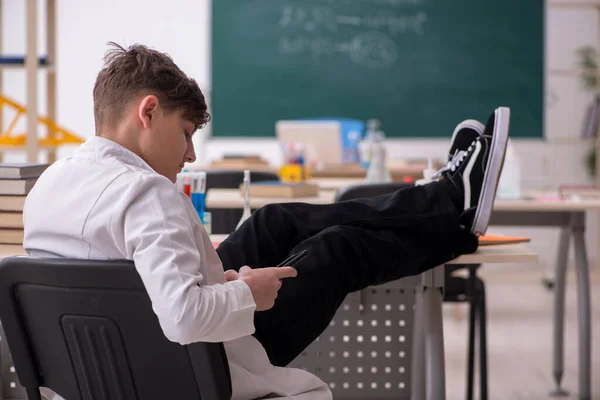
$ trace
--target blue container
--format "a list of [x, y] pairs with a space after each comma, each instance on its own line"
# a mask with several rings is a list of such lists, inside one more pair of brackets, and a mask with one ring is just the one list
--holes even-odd
[[364, 135], [365, 128], [365, 124], [362, 120], [345, 118], [321, 117], [323, 118], [316, 118], [304, 119], [310, 121], [330, 121], [339, 122], [341, 127], [340, 132], [340, 137], [342, 152], [341, 157], [342, 163], [359, 163], [361, 162], [359, 150], [359, 144]]
[[191, 195], [191, 200], [198, 215], [203, 224], [204, 224], [205, 199], [205, 193], [197, 192], [192, 192]]

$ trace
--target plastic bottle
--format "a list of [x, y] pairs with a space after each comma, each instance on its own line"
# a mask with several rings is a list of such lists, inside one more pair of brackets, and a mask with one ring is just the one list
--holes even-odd
[[502, 199], [517, 199], [521, 197], [521, 163], [512, 141], [509, 139], [507, 146], [504, 163], [501, 175], [498, 183], [497, 198]]
[[386, 183], [392, 181], [391, 176], [386, 164], [386, 150], [383, 141], [383, 133], [378, 131], [373, 133], [373, 156], [369, 168], [367, 172], [366, 181], [370, 183]]
[[237, 230], [243, 223], [246, 219], [250, 218], [251, 214], [250, 200], [249, 196], [250, 182], [250, 170], [244, 170], [243, 188], [244, 196], [244, 204], [243, 213], [241, 218], [236, 227]]
[[374, 140], [376, 135], [379, 130], [380, 122], [376, 119], [369, 119], [367, 122], [367, 127], [365, 136], [363, 140], [358, 144], [359, 149], [361, 165], [366, 170], [370, 169], [370, 164], [373, 158], [374, 148]]

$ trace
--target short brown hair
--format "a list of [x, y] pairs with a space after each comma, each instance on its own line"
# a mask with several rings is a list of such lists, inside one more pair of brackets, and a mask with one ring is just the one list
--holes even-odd
[[147, 92], [154, 95], [158, 98], [161, 105], [166, 111], [183, 110], [183, 117], [193, 122], [198, 130], [210, 121], [210, 115], [207, 111], [207, 105], [203, 94], [195, 80], [190, 78], [175, 64], [170, 56], [142, 45], [136, 44], [126, 49], [113, 42], [108, 42], [112, 48], [105, 55], [103, 69], [99, 72], [93, 90], [94, 114], [96, 130], [105, 125], [115, 126], [122, 116], [122, 111], [132, 98], [143, 92]]

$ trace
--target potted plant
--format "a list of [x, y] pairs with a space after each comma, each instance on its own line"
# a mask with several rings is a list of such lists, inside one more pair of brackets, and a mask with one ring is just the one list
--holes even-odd
[[[582, 87], [585, 91], [589, 91], [595, 93], [599, 92], [598, 88], [597, 59], [596, 50], [591, 46], [583, 46], [576, 50], [578, 66], [582, 71], [581, 78], [581, 83]], [[592, 147], [586, 158], [586, 163], [590, 176], [595, 177], [596, 173], [596, 145], [595, 141]]]

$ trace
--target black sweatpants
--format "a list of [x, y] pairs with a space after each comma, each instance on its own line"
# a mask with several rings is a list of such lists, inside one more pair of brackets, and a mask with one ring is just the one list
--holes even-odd
[[347, 294], [374, 285], [421, 273], [461, 255], [473, 252], [477, 249], [477, 238], [461, 226], [458, 207], [462, 197], [450, 183], [440, 181], [421, 186], [405, 188], [387, 195], [323, 205], [299, 203], [270, 204], [259, 209], [216, 249], [226, 270], [231, 269], [238, 271], [244, 264], [254, 268], [273, 267], [292, 254], [302, 250], [308, 250], [308, 256], [296, 266], [298, 277], [284, 279], [273, 309], [255, 313], [255, 336], [265, 348], [271, 363], [277, 366], [285, 366], [292, 361], [325, 330]]

